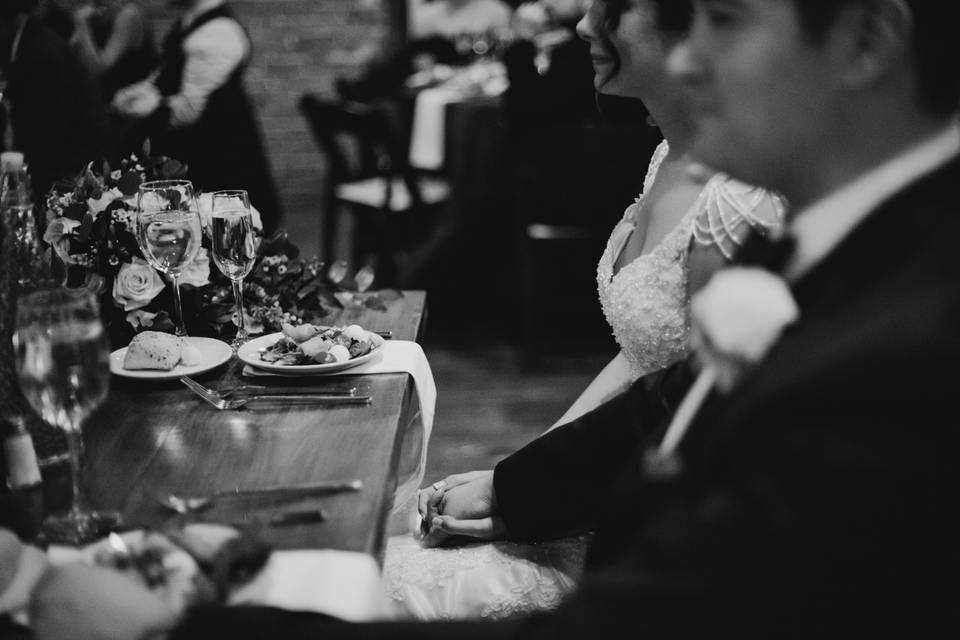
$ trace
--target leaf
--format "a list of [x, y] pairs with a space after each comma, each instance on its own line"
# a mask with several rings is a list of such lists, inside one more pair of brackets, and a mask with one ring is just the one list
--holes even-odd
[[363, 301], [363, 305], [367, 308], [374, 310], [383, 311], [387, 311], [387, 307], [379, 297], [375, 296], [369, 296]]
[[154, 319], [153, 322], [152, 330], [164, 332], [171, 332], [175, 329], [175, 325], [171, 319], [169, 313], [165, 310], [161, 310]]
[[149, 158], [151, 155], [151, 141], [149, 137], [144, 140], [142, 147], [142, 152], [141, 157], [145, 158]]
[[177, 160], [170, 158], [168, 158], [163, 164], [161, 168], [161, 172], [164, 177], [168, 179], [177, 177], [180, 175], [184, 165]]
[[340, 284], [345, 278], [347, 274], [347, 263], [343, 260], [339, 260], [330, 266], [327, 276], [330, 281], [335, 284]]
[[93, 228], [93, 217], [89, 214], [85, 214], [76, 232], [78, 240], [82, 243], [86, 243], [90, 238], [91, 232]]
[[386, 302], [393, 301], [403, 297], [403, 293], [401, 291], [394, 289], [383, 289], [378, 292], [380, 299]]
[[367, 291], [375, 280], [375, 272], [371, 266], [367, 265], [362, 268], [355, 274], [354, 279], [358, 291], [363, 292]]
[[88, 210], [86, 203], [78, 203], [74, 202], [63, 209], [63, 216], [70, 219], [78, 221], [82, 221]]
[[128, 172], [123, 174], [117, 184], [117, 187], [124, 196], [128, 197], [136, 194], [141, 183], [141, 177], [136, 172]]

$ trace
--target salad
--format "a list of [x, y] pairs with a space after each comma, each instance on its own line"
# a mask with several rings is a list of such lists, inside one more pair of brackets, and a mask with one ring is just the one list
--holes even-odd
[[376, 336], [355, 325], [343, 327], [315, 325], [308, 323], [296, 326], [285, 323], [281, 326], [283, 335], [275, 344], [262, 350], [259, 355], [262, 361], [277, 365], [309, 365], [342, 362], [368, 354], [379, 345]]

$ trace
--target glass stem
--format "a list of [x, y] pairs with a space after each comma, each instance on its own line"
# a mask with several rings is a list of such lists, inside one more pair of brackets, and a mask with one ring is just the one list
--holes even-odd
[[81, 488], [81, 483], [83, 452], [83, 444], [81, 432], [79, 428], [72, 428], [65, 431], [65, 435], [67, 442], [70, 461], [70, 465], [72, 500], [71, 513], [76, 514], [82, 513], [87, 509]]
[[246, 334], [245, 325], [242, 296], [242, 278], [238, 279], [231, 279], [234, 294], [236, 303], [236, 309], [238, 317], [237, 322], [238, 329], [237, 332], [237, 339], [245, 338]]
[[172, 274], [171, 278], [173, 286], [174, 302], [174, 318], [176, 335], [181, 336], [186, 336], [187, 334], [183, 318], [179, 281], [179, 274]]

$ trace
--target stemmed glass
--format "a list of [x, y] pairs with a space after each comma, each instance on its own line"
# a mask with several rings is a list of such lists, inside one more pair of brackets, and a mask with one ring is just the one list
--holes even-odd
[[242, 297], [243, 279], [252, 269], [256, 259], [257, 245], [248, 195], [245, 190], [221, 190], [212, 193], [210, 228], [213, 258], [219, 270], [231, 280], [236, 303], [237, 333], [231, 345], [235, 352], [247, 340]]
[[110, 381], [108, 341], [100, 318], [97, 298], [91, 290], [60, 288], [35, 292], [18, 299], [15, 331], [13, 339], [17, 372], [21, 389], [32, 408], [49, 424], [65, 432], [71, 469], [72, 506], [66, 514], [50, 516], [44, 521], [43, 532], [50, 541], [79, 544], [97, 537], [103, 530], [119, 523], [119, 514], [112, 511], [94, 511], [88, 508], [80, 485], [83, 447], [81, 428], [86, 419], [100, 406], [107, 396]]
[[153, 267], [169, 276], [173, 284], [174, 302], [174, 322], [176, 326], [176, 336], [187, 336], [183, 318], [179, 282], [181, 273], [198, 255], [202, 240], [201, 221], [192, 183], [186, 180], [161, 180], [142, 183], [139, 188], [136, 224], [138, 243], [146, 259]]

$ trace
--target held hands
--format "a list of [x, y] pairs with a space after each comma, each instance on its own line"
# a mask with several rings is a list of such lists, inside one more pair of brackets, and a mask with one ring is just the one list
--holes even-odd
[[452, 475], [421, 490], [418, 497], [418, 509], [423, 522], [423, 546], [428, 547], [444, 546], [452, 536], [463, 536], [480, 540], [490, 540], [504, 537], [506, 532], [504, 523], [498, 515], [492, 469]]

